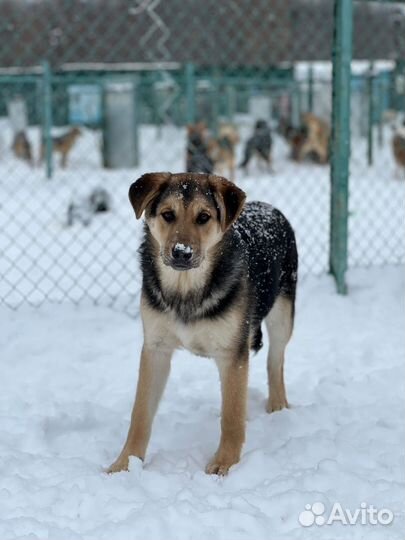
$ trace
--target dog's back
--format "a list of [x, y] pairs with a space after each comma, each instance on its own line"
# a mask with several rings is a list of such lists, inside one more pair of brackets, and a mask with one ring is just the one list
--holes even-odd
[[[288, 296], [294, 305], [297, 278], [298, 257], [294, 233], [292, 227], [281, 212], [267, 203], [254, 201], [246, 204], [244, 209], [234, 226], [236, 233], [240, 236], [246, 256], [249, 279], [254, 297], [252, 318], [258, 328], [261, 322], [269, 313], [278, 295]], [[259, 348], [259, 343], [256, 343], [255, 349]]]
[[55, 137], [52, 139], [54, 151], [63, 152], [68, 152], [72, 147], [75, 143], [77, 138], [80, 136], [81, 132], [79, 128], [74, 127], [64, 134], [60, 136]]

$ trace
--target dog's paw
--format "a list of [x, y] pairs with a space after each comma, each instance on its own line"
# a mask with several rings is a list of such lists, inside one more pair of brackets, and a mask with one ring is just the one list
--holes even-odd
[[239, 457], [235, 457], [225, 456], [221, 457], [220, 455], [216, 454], [212, 459], [207, 465], [205, 471], [208, 474], [215, 474], [220, 476], [224, 476], [228, 474], [230, 467], [234, 465], [239, 462]]
[[266, 411], [269, 413], [279, 411], [285, 408], [289, 408], [289, 405], [285, 397], [283, 398], [272, 398], [270, 397], [267, 403], [266, 407]]
[[111, 474], [123, 471], [128, 471], [129, 469], [129, 456], [120, 456], [112, 465], [105, 470], [106, 474]]

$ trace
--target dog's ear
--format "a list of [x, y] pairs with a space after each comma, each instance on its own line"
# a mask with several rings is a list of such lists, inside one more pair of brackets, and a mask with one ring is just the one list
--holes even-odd
[[215, 198], [219, 208], [221, 228], [224, 232], [234, 223], [239, 216], [243, 208], [246, 198], [246, 194], [233, 183], [222, 177], [214, 175], [209, 175], [209, 184], [214, 193]]
[[146, 208], [158, 194], [163, 185], [168, 181], [172, 173], [162, 172], [160, 173], [148, 173], [143, 175], [130, 186], [129, 193], [129, 198], [135, 212], [136, 218], [139, 219]]

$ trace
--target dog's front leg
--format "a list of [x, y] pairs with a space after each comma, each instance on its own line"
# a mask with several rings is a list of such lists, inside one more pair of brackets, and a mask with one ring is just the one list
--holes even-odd
[[132, 413], [130, 426], [126, 442], [117, 460], [108, 468], [107, 472], [111, 473], [124, 470], [128, 470], [129, 456], [135, 456], [144, 459], [151, 432], [152, 423], [165, 387], [170, 370], [171, 357], [174, 350], [164, 348], [158, 349], [153, 347], [149, 348], [144, 344], [142, 351], [136, 395], [135, 401]]
[[248, 353], [246, 352], [242, 357], [230, 359], [217, 359], [216, 362], [220, 373], [222, 396], [221, 437], [218, 449], [206, 468], [207, 474], [213, 474], [226, 475], [230, 467], [239, 462], [242, 448], [245, 438], [246, 405], [247, 395], [248, 373]]

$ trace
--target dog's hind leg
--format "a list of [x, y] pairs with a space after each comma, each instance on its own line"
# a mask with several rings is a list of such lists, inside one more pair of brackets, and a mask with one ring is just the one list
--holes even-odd
[[170, 370], [171, 357], [173, 351], [168, 349], [159, 349], [153, 348], [149, 349], [144, 345], [142, 352], [135, 402], [132, 413], [130, 426], [126, 442], [118, 458], [107, 470], [108, 474], [124, 470], [128, 470], [129, 456], [136, 456], [143, 460], [145, 455], [151, 432], [153, 419], [157, 410], [159, 402], [164, 390]]
[[267, 362], [269, 393], [269, 397], [266, 409], [269, 413], [280, 410], [288, 406], [284, 380], [284, 369], [285, 349], [292, 334], [293, 322], [293, 300], [288, 297], [279, 295], [265, 321], [269, 337], [270, 344]]

